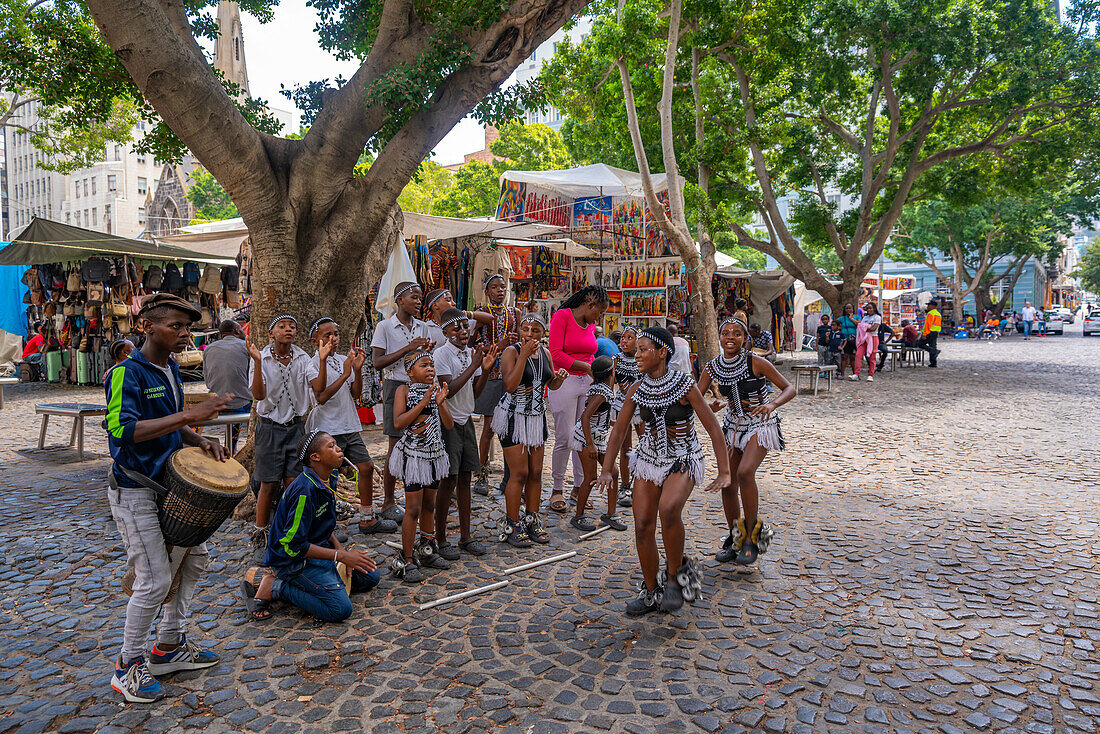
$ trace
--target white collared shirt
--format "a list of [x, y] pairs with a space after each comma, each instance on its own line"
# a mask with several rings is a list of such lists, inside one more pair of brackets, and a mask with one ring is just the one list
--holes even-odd
[[[354, 374], [323, 404], [318, 403], [311, 412], [308, 423], [309, 430], [322, 430], [332, 435], [339, 435], [360, 432], [362, 427], [351, 391]], [[326, 360], [326, 388], [341, 378], [347, 356], [332, 353]], [[310, 360], [307, 378], [312, 381], [319, 375], [320, 359], [316, 353]]]
[[[472, 350], [468, 347], [460, 349], [448, 340], [444, 344], [436, 349], [434, 355], [436, 374], [449, 376], [452, 380], [461, 375], [471, 363], [473, 356]], [[481, 371], [480, 365], [474, 371], [470, 378], [457, 393], [448, 396], [446, 403], [456, 425], [466, 425], [474, 409], [475, 402], [474, 391], [474, 383]]]
[[[418, 337], [429, 337], [426, 323], [414, 318], [411, 328], [405, 326], [398, 318], [397, 313], [390, 317], [381, 321], [377, 326], [371, 344], [372, 348], [377, 347], [383, 350], [383, 354], [391, 354], [405, 347]], [[400, 358], [383, 370], [383, 379], [395, 380], [401, 382], [410, 382], [402, 360], [404, 359]]]
[[[261, 369], [266, 392], [264, 399], [255, 403], [257, 415], [279, 423], [285, 423], [297, 416], [302, 416], [306, 414], [313, 402], [312, 390], [308, 382], [310, 358], [305, 351], [295, 345], [291, 345], [291, 359], [285, 366], [274, 358], [271, 344], [261, 349]], [[250, 386], [254, 378], [255, 362], [250, 359], [248, 377]]]

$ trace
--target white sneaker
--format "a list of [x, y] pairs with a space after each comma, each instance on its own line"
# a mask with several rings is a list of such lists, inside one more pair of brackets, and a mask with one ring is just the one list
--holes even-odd
[[854, 375], [849, 375], [847, 379], [851, 381], [857, 381], [859, 380], [858, 376]]
[[869, 376], [867, 379], [867, 382], [873, 382], [874, 380], [873, 376]]

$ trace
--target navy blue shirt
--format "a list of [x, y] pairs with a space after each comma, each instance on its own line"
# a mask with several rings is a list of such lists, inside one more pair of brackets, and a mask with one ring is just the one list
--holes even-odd
[[120, 466], [154, 479], [160, 477], [171, 454], [183, 446], [182, 436], [178, 430], [157, 438], [136, 442], [133, 438], [136, 422], [161, 418], [177, 413], [183, 404], [179, 366], [172, 358], [167, 361], [174, 379], [174, 385], [162, 369], [148, 362], [140, 350], [134, 350], [129, 357], [111, 369], [105, 387], [107, 406], [106, 424], [109, 435], [109, 449], [115, 463], [112, 469], [119, 486], [137, 487], [142, 485], [126, 477]]
[[309, 544], [332, 548], [331, 538], [336, 525], [335, 502], [334, 490], [336, 481], [335, 473], [331, 475], [327, 485], [312, 469], [306, 468], [285, 490], [277, 506], [271, 523], [265, 565], [275, 568], [304, 564]]
[[830, 331], [828, 346], [828, 350], [831, 352], [840, 352], [846, 339], [845, 338], [842, 331]]

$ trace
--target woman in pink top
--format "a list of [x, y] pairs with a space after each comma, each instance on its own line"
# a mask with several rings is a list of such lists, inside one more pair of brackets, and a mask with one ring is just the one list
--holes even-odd
[[605, 289], [597, 285], [589, 285], [577, 291], [565, 301], [552, 317], [549, 330], [549, 349], [555, 370], [564, 369], [570, 374], [558, 389], [550, 392], [549, 405], [554, 417], [555, 439], [552, 455], [553, 490], [550, 500], [550, 509], [563, 514], [567, 508], [563, 491], [566, 465], [572, 455], [574, 497], [583, 476], [579, 453], [570, 448], [570, 439], [577, 420], [583, 411], [588, 388], [591, 384], [591, 366], [597, 347], [595, 327], [608, 307], [609, 300]]

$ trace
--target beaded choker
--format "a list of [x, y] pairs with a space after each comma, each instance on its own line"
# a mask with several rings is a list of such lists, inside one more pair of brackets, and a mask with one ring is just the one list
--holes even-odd
[[664, 409], [681, 400], [695, 383], [691, 377], [685, 373], [675, 369], [667, 369], [665, 374], [659, 378], [654, 379], [648, 375], [643, 376], [639, 385], [633, 395], [633, 399], [636, 404], [644, 406], [652, 410]]
[[748, 354], [745, 350], [741, 350], [731, 359], [727, 359], [723, 353], [707, 364], [707, 368], [713, 378], [720, 386], [732, 386], [738, 381], [746, 378], [749, 373], [749, 361]]

